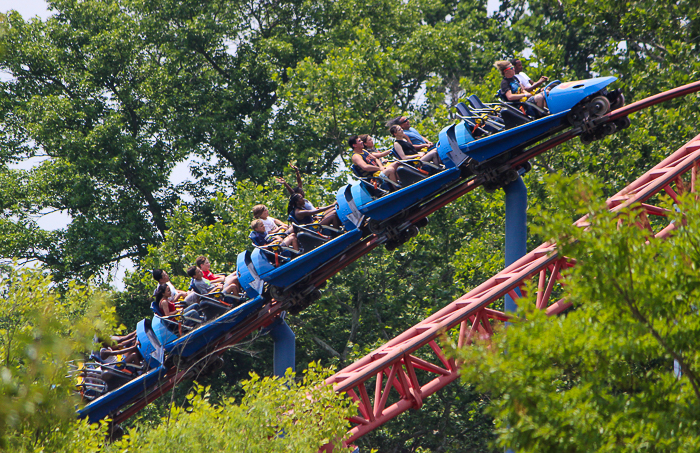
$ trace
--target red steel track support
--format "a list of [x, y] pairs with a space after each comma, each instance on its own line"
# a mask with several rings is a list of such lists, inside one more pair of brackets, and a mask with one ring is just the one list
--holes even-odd
[[[421, 392], [416, 391], [411, 385], [418, 387], [418, 383], [415, 369], [441, 374], [439, 381], [445, 385], [456, 378], [455, 366], [445, 359], [436, 343], [429, 341], [431, 347], [443, 366], [430, 365], [415, 356], [407, 355], [390, 379], [386, 381], [387, 398], [390, 390], [394, 389], [407, 398], [412, 398], [414, 407], [420, 407], [424, 398], [438, 389], [427, 392], [434, 387], [428, 387]], [[384, 242], [382, 238], [372, 234], [359, 243], [351, 247], [338, 257], [332, 260], [323, 268], [312, 274], [310, 283], [318, 287], [322, 285], [331, 277]], [[273, 322], [287, 306], [274, 300], [258, 312], [255, 319], [243, 326], [238, 327], [208, 349], [210, 354], [222, 352], [225, 347], [238, 343], [254, 331]], [[483, 183], [481, 177], [474, 177], [447, 190], [411, 212], [407, 218], [412, 224], [417, 222], [478, 187]], [[167, 373], [164, 379], [138, 399], [127, 409], [114, 416], [112, 424], [118, 424], [123, 422], [186, 378], [186, 373], [173, 367]], [[656, 104], [695, 92], [700, 91], [700, 80], [647, 98], [611, 112], [607, 116], [611, 121]], [[528, 160], [546, 151], [579, 135], [581, 130], [574, 129], [551, 138], [527, 150], [510, 161], [511, 168], [516, 168]], [[487, 336], [491, 334], [490, 319], [506, 320], [504, 314], [483, 308], [479, 315], [468, 316], [463, 322], [465, 327], [469, 322], [469, 334], [463, 340], [469, 342], [476, 334]], [[549, 270], [554, 276], [553, 283], [559, 278], [556, 263], [552, 263]], [[366, 412], [376, 427], [380, 425], [375, 412]], [[386, 418], [387, 412], [382, 412], [382, 420], [386, 421], [399, 413]], [[548, 300], [551, 289], [542, 300], [544, 305]], [[511, 296], [516, 299], [514, 287], [505, 292], [512, 292]], [[696, 183], [694, 177], [691, 183], [694, 192]], [[377, 404], [378, 410], [382, 401], [381, 397]], [[520, 260], [512, 265], [509, 269], [518, 264]], [[553, 310], [554, 305], [550, 305], [549, 310]], [[364, 426], [364, 422], [355, 422]], [[388, 399], [384, 399], [384, 405]]]
[[[507, 315], [487, 307], [508, 294], [517, 300], [516, 288], [522, 288], [526, 281], [537, 276], [537, 307], [551, 315], [560, 313], [571, 305], [563, 299], [552, 301], [552, 293], [564, 270], [575, 265], [571, 260], [557, 255], [555, 244], [545, 243], [471, 291], [366, 356], [327, 379], [337, 392], [345, 392], [359, 404], [359, 414], [350, 419], [354, 426], [350, 431], [350, 443], [400, 414], [411, 408], [420, 408], [426, 398], [458, 378], [458, 368], [453, 360], [446, 358], [438, 342], [441, 335], [458, 336], [458, 346], [469, 345], [476, 338], [489, 338], [493, 333], [491, 320], [506, 321]], [[675, 199], [677, 193], [695, 192], [695, 179], [700, 158], [700, 139], [699, 135], [607, 201], [608, 208], [614, 212], [638, 202], [647, 216], [665, 216], [665, 210], [650, 203], [652, 196], [665, 192]], [[672, 223], [655, 233], [655, 237], [664, 237], [675, 227]], [[574, 223], [581, 227], [587, 227], [586, 216]], [[691, 180], [685, 184], [680, 177], [691, 171]], [[367, 390], [374, 388], [371, 397]]]

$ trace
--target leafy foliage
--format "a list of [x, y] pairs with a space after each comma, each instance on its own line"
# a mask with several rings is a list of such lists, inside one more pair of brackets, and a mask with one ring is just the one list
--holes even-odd
[[[643, 449], [658, 451], [690, 451], [698, 448], [697, 427], [697, 402], [700, 395], [697, 378], [699, 356], [695, 347], [700, 331], [696, 304], [700, 283], [697, 270], [700, 258], [697, 238], [700, 227], [700, 205], [688, 196], [684, 201], [682, 214], [672, 214], [678, 228], [670, 239], [646, 242], [648, 232], [635, 226], [639, 213], [634, 208], [615, 214], [608, 213], [599, 191], [570, 180], [563, 180], [556, 188], [565, 195], [553, 210], [544, 211], [541, 215], [549, 220], [540, 228], [541, 234], [556, 239], [561, 254], [576, 260], [577, 264], [566, 278], [566, 297], [577, 309], [552, 320], [534, 308], [534, 290], [520, 303], [522, 319], [494, 338], [492, 342], [456, 352], [464, 360], [463, 373], [465, 381], [475, 383], [478, 389], [491, 395], [493, 404], [488, 411], [495, 417], [499, 444], [521, 451], [639, 451]], [[589, 212], [591, 226], [585, 230], [571, 225], [570, 216]], [[674, 359], [682, 371], [682, 378], [677, 378], [673, 371]]]
[[[57, 14], [44, 21], [9, 13], [0, 29], [0, 67], [14, 78], [0, 83], [0, 258], [42, 262], [63, 286], [97, 277], [124, 257], [135, 260], [137, 270], [125, 279], [126, 290], [113, 295], [116, 312], [129, 329], [146, 316], [154, 282], [148, 272], [156, 266], [169, 270], [177, 287], [185, 288], [184, 268], [199, 254], [208, 255], [216, 272], [233, 271], [237, 253], [250, 246], [247, 238], [252, 205], [265, 202], [274, 216], [285, 220], [286, 195], [271, 182], [271, 176], [289, 175], [288, 161], [302, 168], [308, 197], [317, 205], [325, 204], [345, 181], [345, 138], [352, 133], [375, 133], [383, 144], [392, 141], [381, 125], [396, 114], [411, 114], [413, 125], [432, 140], [453, 118], [449, 109], [464, 96], [473, 93], [490, 102], [501, 77], [490, 65], [497, 59], [521, 56], [529, 76], [565, 80], [615, 74], [628, 102], [698, 79], [700, 72], [697, 10], [691, 0], [677, 2], [503, 1], [498, 14], [486, 16], [486, 1], [419, 0], [403, 3], [363, 0], [306, 2], [294, 0], [271, 2], [152, 0], [57, 0], [50, 2]], [[431, 222], [415, 240], [392, 252], [378, 249], [330, 280], [321, 301], [289, 320], [296, 334], [298, 364], [320, 360], [327, 365], [345, 366], [483, 281], [502, 267], [503, 198], [476, 190], [430, 217]], [[697, 133], [700, 105], [696, 94], [635, 114], [629, 129], [586, 147], [575, 139], [538, 158], [525, 178], [531, 202], [571, 221], [571, 211], [555, 209], [568, 192], [548, 192], [550, 174], [592, 176], [600, 180], [602, 196], [612, 194]], [[364, 447], [381, 447], [382, 451], [489, 451], [491, 418], [482, 412], [490, 398], [464, 385], [427, 401], [422, 411], [403, 415], [358, 442]], [[268, 374], [273, 345], [265, 337], [227, 353], [224, 369], [208, 381], [211, 403], [200, 402], [205, 413], [230, 397], [244, 395], [240, 382], [251, 371]], [[36, 219], [54, 210], [70, 215], [68, 227], [46, 231]], [[145, 440], [149, 426], [158, 427], [169, 406], [150, 406], [139, 430]], [[175, 169], [189, 168], [193, 179], [179, 183], [170, 180]], [[528, 239], [531, 247], [548, 238], [546, 230], [532, 230]], [[178, 389], [176, 401], [186, 401], [187, 388]], [[436, 424], [445, 436], [429, 431]]]
[[74, 385], [66, 376], [69, 360], [77, 359], [81, 353], [92, 347], [92, 338], [97, 333], [113, 331], [115, 326], [114, 309], [107, 304], [107, 299], [92, 288], [72, 284], [64, 294], [58, 293], [51, 283], [51, 278], [36, 269], [5, 273], [0, 288], [0, 365], [0, 446], [5, 451], [35, 451], [39, 450], [58, 451], [68, 442], [84, 442], [85, 451], [97, 451], [102, 439], [85, 424], [76, 420], [74, 411], [79, 399], [74, 394]]
[[294, 380], [294, 374], [290, 372], [283, 378], [261, 378], [255, 374], [242, 384], [245, 395], [239, 404], [234, 404], [233, 398], [227, 398], [218, 405], [211, 404], [208, 400], [208, 388], [198, 387], [196, 392], [189, 393], [187, 408], [174, 407], [157, 429], [132, 429], [122, 440], [107, 448], [107, 452], [123, 452], [128, 451], [157, 452], [174, 449], [184, 452], [199, 452], [207, 450], [227, 452], [305, 452], [318, 450], [319, 446], [332, 441], [335, 446], [334, 451], [351, 451], [340, 446], [349, 426], [347, 418], [357, 411], [351, 399], [336, 394], [331, 387], [323, 385], [323, 379], [331, 373], [312, 362], [298, 382]]

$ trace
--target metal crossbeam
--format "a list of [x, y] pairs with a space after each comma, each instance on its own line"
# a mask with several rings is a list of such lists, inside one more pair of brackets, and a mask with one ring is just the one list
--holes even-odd
[[[255, 320], [228, 333], [208, 347], [202, 354], [219, 353], [223, 348], [237, 343], [256, 330], [273, 322], [289, 306], [273, 300], [256, 314], [252, 315]], [[362, 241], [352, 246], [339, 256], [311, 275], [310, 283], [317, 287], [324, 285], [327, 280], [355, 261], [383, 243], [384, 239], [375, 235], [370, 235]], [[441, 208], [480, 186], [483, 181], [481, 177], [475, 177], [445, 189], [442, 193], [411, 211], [406, 220], [415, 224]], [[186, 378], [182, 372], [174, 367], [167, 371], [166, 377], [153, 388], [145, 390], [141, 396], [125, 404], [130, 407], [115, 415], [112, 423], [117, 424], [125, 421], [151, 402]], [[653, 105], [700, 90], [700, 81], [655, 95], [611, 112], [606, 116], [612, 121]], [[512, 168], [517, 168], [527, 161], [579, 135], [581, 130], [570, 130], [547, 140], [525, 151], [506, 164]], [[472, 339], [476, 333], [483, 335], [490, 329], [490, 322], [483, 322], [486, 318], [474, 316], [464, 322], [476, 322], [476, 327], [468, 329], [473, 333], [467, 338]], [[548, 312], [560, 312], [566, 308], [565, 300], [549, 305]], [[506, 320], [506, 314], [491, 311], [485, 312], [488, 319]], [[691, 191], [695, 192], [695, 179], [696, 171], [693, 167], [693, 178], [691, 182]], [[439, 382], [456, 379], [451, 375], [442, 375]], [[660, 208], [650, 208], [649, 215], [659, 215]], [[397, 371], [394, 379], [403, 379], [406, 373]], [[407, 387], [392, 384], [391, 388], [401, 391]], [[464, 308], [471, 302], [466, 300], [458, 303]], [[559, 278], [557, 272], [553, 272], [555, 282]], [[508, 289], [505, 294], [515, 290], [516, 286]], [[680, 194], [684, 190], [676, 189]], [[427, 395], [424, 388], [422, 395]], [[546, 248], [541, 251], [547, 253]], [[426, 325], [425, 329], [431, 328]]]
[[[523, 291], [526, 281], [537, 277], [537, 308], [546, 310], [549, 315], [559, 314], [571, 305], [564, 299], [552, 300], [555, 284], [561, 283], [562, 271], [575, 265], [574, 261], [557, 254], [555, 244], [544, 243], [479, 286], [359, 360], [326, 380], [338, 392], [345, 392], [359, 404], [359, 414], [350, 419], [354, 426], [350, 431], [348, 444], [410, 408], [420, 408], [426, 398], [458, 378], [458, 369], [452, 359], [447, 359], [438, 343], [442, 335], [451, 336], [458, 327], [458, 347], [469, 345], [478, 338], [489, 338], [493, 333], [492, 320], [505, 321], [509, 315], [487, 307], [508, 294], [517, 300], [516, 287]], [[635, 181], [606, 201], [611, 213], [638, 203], [645, 216], [666, 217], [666, 210], [651, 203], [651, 198], [660, 193], [666, 193], [676, 201], [679, 194], [688, 192], [695, 193], [697, 170], [700, 159], [700, 134]], [[676, 226], [669, 224], [652, 234], [657, 238], [667, 236]], [[585, 229], [589, 224], [585, 215], [574, 224]], [[690, 181], [685, 183], [681, 177], [691, 171]], [[651, 229], [649, 221], [640, 227]], [[367, 388], [375, 390], [371, 397]], [[421, 369], [420, 377], [415, 373]]]

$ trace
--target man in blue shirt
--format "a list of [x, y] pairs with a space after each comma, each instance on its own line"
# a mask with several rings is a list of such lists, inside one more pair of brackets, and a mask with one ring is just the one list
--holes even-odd
[[405, 116], [397, 117], [392, 123], [397, 124], [403, 129], [405, 134], [410, 139], [411, 143], [416, 149], [421, 150], [425, 150], [428, 148], [432, 147], [433, 143], [420, 134], [415, 128], [411, 127], [409, 118]]

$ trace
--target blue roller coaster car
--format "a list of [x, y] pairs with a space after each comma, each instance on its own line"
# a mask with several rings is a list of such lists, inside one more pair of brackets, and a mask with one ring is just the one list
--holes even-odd
[[291, 312], [298, 311], [302, 300], [316, 300], [320, 295], [317, 289], [311, 285], [305, 285], [305, 281], [311, 272], [319, 268], [362, 238], [361, 230], [354, 228], [346, 231], [334, 238], [318, 232], [310, 226], [295, 226], [298, 241], [304, 253], [291, 260], [277, 261], [274, 253], [262, 248], [255, 248], [252, 252], [248, 251], [239, 254], [237, 260], [240, 284], [249, 297], [258, 297], [264, 293], [265, 284], [269, 284], [270, 296], [279, 301], [291, 300], [296, 309]]
[[[446, 167], [468, 166], [473, 174], [485, 174], [496, 169], [499, 163], [503, 163], [528, 146], [570, 126], [582, 128], [582, 140], [585, 144], [630, 125], [626, 118], [614, 123], [597, 124], [598, 120], [611, 110], [624, 105], [624, 98], [619, 90], [608, 92], [606, 87], [615, 81], [617, 77], [602, 77], [592, 79], [562, 83], [555, 81], [548, 85], [543, 92], [548, 109], [547, 115], [537, 119], [529, 118], [518, 107], [526, 104], [517, 103], [483, 104], [475, 95], [468, 98], [472, 108], [467, 108], [462, 122], [445, 127], [439, 134], [438, 152]], [[487, 190], [493, 190], [506, 184], [518, 176], [512, 169], [508, 174], [494, 175], [484, 185]]]
[[79, 386], [84, 395], [91, 394], [94, 400], [78, 411], [79, 418], [87, 417], [91, 422], [95, 422], [119, 410], [139, 397], [144, 396], [154, 388], [165, 376], [172, 365], [168, 358], [177, 357], [179, 366], [189, 367], [192, 375], [210, 371], [219, 362], [202, 355], [207, 346], [218, 340], [244, 322], [267, 303], [262, 297], [254, 297], [247, 300], [216, 318], [197, 327], [181, 336], [175, 333], [167, 320], [158, 316], [140, 321], [137, 326], [138, 349], [144, 359], [140, 370], [129, 370], [130, 365], [122, 366], [101, 363], [85, 364], [76, 372], [79, 382]]

